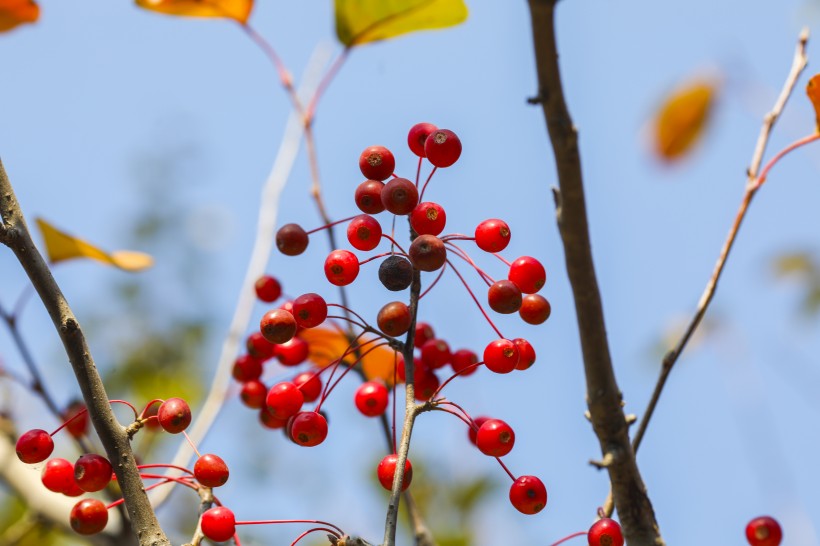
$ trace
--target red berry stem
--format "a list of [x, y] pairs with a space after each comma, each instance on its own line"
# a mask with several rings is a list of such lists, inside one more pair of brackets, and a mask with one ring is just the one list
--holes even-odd
[[462, 369], [455, 373], [443, 382], [441, 384], [434, 392], [430, 399], [435, 399], [439, 394], [444, 387], [455, 378], [460, 375], [467, 373], [473, 370], [479, 366], [485, 364], [482, 362], [477, 362]]
[[[164, 402], [164, 400], [162, 399], [153, 399], [146, 405], [140, 414], [138, 418], [140, 419], [144, 419], [146, 418], [146, 414], [151, 407], [155, 404], [160, 404]], [[149, 419], [152, 417], [156, 417], [154, 416], [150, 416]]]
[[[148, 479], [160, 479], [160, 481], [145, 487], [145, 491], [147, 492], [158, 487], [172, 482], [181, 484], [196, 490], [197, 486], [179, 478], [168, 477], [161, 475], [141, 475], [142, 477]], [[124, 503], [124, 498], [121, 498], [106, 505], [106, 509], [114, 508]]]
[[[339, 376], [330, 388], [326, 390], [326, 392], [321, 399], [315, 410], [318, 412], [325, 400], [346, 375], [352, 370], [354, 366], [362, 360], [367, 354], [380, 347], [388, 345], [385, 341], [370, 348], [365, 352], [360, 354], [355, 362], [346, 368], [344, 372]], [[360, 349], [365, 345], [374, 341], [375, 339], [367, 342], [357, 347], [356, 350]]]
[[243, 525], [256, 525], [279, 524], [302, 523], [315, 524], [329, 527], [333, 529], [335, 533], [337, 533], [341, 536], [345, 535], [344, 531], [337, 526], [331, 523], [319, 520], [293, 519], [282, 519], [280, 520], [258, 520], [238, 521], [234, 522], [236, 526]]
[[185, 473], [189, 474], [193, 477], [193, 472], [186, 468], [172, 464], [156, 463], [150, 464], [141, 464], [136, 467], [141, 470], [146, 469], [161, 468], [178, 470]]
[[457, 269], [453, 265], [449, 259], [445, 262], [450, 265], [450, 266], [456, 274], [470, 295], [489, 324], [497, 334], [498, 334], [499, 338], [506, 338], [496, 326], [488, 315], [479, 301], [463, 277]]
[[304, 114], [304, 108], [293, 86], [293, 81], [292, 77], [276, 51], [271, 44], [252, 27], [247, 23], [239, 22], [239, 26], [262, 51], [275, 67], [281, 84], [286, 91], [296, 111]]
[[[360, 315], [351, 309], [342, 304], [328, 303], [327, 304], [328, 307], [336, 307], [342, 309], [345, 313], [350, 314], [356, 317], [363, 323], [367, 326], [367, 321]], [[356, 340], [357, 339], [362, 336], [357, 336]]]
[[[387, 252], [381, 253], [379, 254], [358, 262], [360, 266], [380, 258], [397, 254], [392, 250]], [[405, 257], [409, 256], [403, 251], [399, 254]], [[393, 239], [388, 236], [383, 234], [383, 236], [391, 240]], [[401, 247], [400, 248], [401, 251]]]
[[[395, 234], [395, 226], [393, 226], [392, 232], [391, 230], [392, 235], [388, 235], [382, 232], [382, 237], [388, 239], [391, 243], [391, 254], [396, 253], [392, 249], [393, 246], [397, 247], [401, 252], [403, 256], [407, 257], [407, 253], [403, 247], [395, 240], [393, 236], [391, 236]], [[395, 222], [395, 215], [394, 217], [394, 224]], [[384, 254], [380, 255], [384, 257]]]
[[[363, 330], [367, 330], [368, 326], [350, 318], [348, 316], [332, 315], [328, 315], [327, 318], [330, 319], [334, 319], [344, 321], [351, 325], [355, 325]], [[346, 332], [342, 331], [343, 335], [346, 335]]]
[[447, 268], [446, 262], [445, 264], [439, 271], [438, 275], [433, 281], [419, 296], [419, 300], [423, 298], [439, 281], [442, 277]]
[[416, 177], [415, 178], [415, 184], [418, 189], [419, 184], [421, 168], [423, 163], [423, 156], [420, 156], [418, 161]]
[[[83, 415], [89, 411], [85, 408], [64, 422], [56, 429], [50, 433], [50, 436], [53, 436], [66, 427], [69, 423]], [[122, 400], [109, 400], [110, 404], [118, 403], [126, 405], [132, 409], [134, 413], [135, 419], [139, 419], [137, 410], [133, 405], [126, 401]]]
[[468, 253], [453, 243], [447, 242], [444, 243], [453, 250], [453, 253], [472, 266], [488, 286], [491, 286], [495, 281], [492, 277], [480, 268], [469, 255]]
[[188, 444], [190, 445], [197, 457], [201, 457], [201, 455], [197, 447], [186, 432], [183, 429], [182, 433], [184, 436]]
[[453, 410], [439, 406], [435, 408], [435, 410], [444, 412], [453, 415], [461, 420], [470, 427], [473, 428], [473, 423], [468, 419], [459, 413]]
[[567, 536], [550, 545], [551, 546], [558, 546], [563, 543], [573, 538], [584, 536], [588, 534], [587, 531], [580, 531]]
[[769, 172], [779, 160], [793, 151], [805, 145], [815, 141], [820, 140], [820, 132], [816, 132], [794, 142], [787, 146], [775, 155], [764, 167], [754, 183], [757, 189], [765, 183]]
[[508, 266], [512, 266], [512, 263], [506, 259], [497, 252], [495, 253], [493, 253], [491, 254], [500, 260]]
[[421, 189], [419, 196], [419, 202], [423, 202], [423, 197], [427, 186], [431, 180], [438, 167], [434, 166], [427, 179]]
[[[328, 389], [340, 364], [341, 364], [348, 355], [360, 349], [362, 345], [356, 345], [365, 333], [363, 332], [351, 341], [351, 343], [340, 357], [336, 359], [330, 364], [323, 369], [331, 368], [331, 372], [324, 387], [317, 409], [317, 412], [327, 394]], [[364, 344], [374, 341], [375, 340], [370, 340]]]
[[324, 225], [305, 232], [308, 235], [327, 229], [331, 228], [342, 223], [348, 222], [356, 218], [356, 216], [352, 216], [347, 218], [328, 223]]
[[441, 237], [442, 241], [460, 240], [475, 241], [475, 237], [457, 233], [452, 233], [454, 234], [449, 234]]
[[325, 527], [315, 527], [304, 532], [300, 535], [292, 542], [290, 546], [296, 546], [296, 544], [311, 533], [316, 532], [322, 531], [328, 533], [339, 539], [342, 537], [337, 532]]

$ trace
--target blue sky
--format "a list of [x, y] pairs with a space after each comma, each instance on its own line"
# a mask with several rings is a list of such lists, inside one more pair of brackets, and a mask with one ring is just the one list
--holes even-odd
[[[816, 0], [685, 2], [566, 0], [558, 7], [559, 48], [570, 110], [579, 129], [594, 252], [616, 371], [630, 413], [641, 413], [654, 383], [659, 360], [652, 350], [671, 324], [692, 313], [735, 213], [762, 116], [769, 109], [788, 70], [799, 29], [808, 25], [817, 37], [809, 45], [809, 57], [819, 57], [820, 5]], [[128, 180], [140, 153], [174, 153], [189, 145], [200, 151], [186, 164], [177, 196], [181, 216], [210, 229], [180, 233], [169, 245], [201, 245], [213, 261], [208, 290], [225, 331], [253, 241], [259, 192], [279, 144], [290, 106], [265, 58], [232, 23], [181, 19], [145, 12], [126, 2], [86, 0], [77, 2], [43, 1], [41, 22], [1, 36], [0, 153], [28, 217], [42, 216], [107, 248], [121, 248], [136, 189]], [[516, 472], [540, 475], [551, 494], [547, 509], [536, 517], [522, 517], [509, 506], [503, 489], [475, 523], [485, 544], [546, 544], [588, 527], [607, 492], [606, 478], [587, 464], [600, 453], [584, 414], [584, 384], [573, 308], [549, 190], [556, 180], [541, 112], [525, 103], [536, 87], [526, 3], [471, 2], [468, 22], [450, 30], [410, 35], [355, 50], [320, 104], [316, 131], [326, 201], [334, 218], [355, 214], [351, 193], [360, 180], [356, 159], [364, 147], [379, 143], [395, 151], [398, 172], [410, 177], [416, 164], [403, 142], [410, 125], [425, 120], [458, 132], [465, 148], [459, 163], [436, 174], [427, 195], [447, 207], [448, 231], [470, 232], [483, 218], [507, 219], [514, 236], [506, 256], [533, 255], [546, 264], [553, 316], [542, 328], [500, 318], [501, 328], [532, 340], [539, 362], [525, 373], [497, 377], [485, 372], [453, 385], [448, 396], [476, 414], [495, 414], [515, 426], [518, 445], [506, 459]], [[820, 516], [815, 508], [818, 478], [812, 467], [820, 442], [812, 431], [820, 406], [804, 386], [818, 381], [818, 322], [795, 319], [799, 289], [773, 281], [770, 264], [776, 254], [796, 250], [817, 251], [818, 148], [807, 148], [779, 164], [754, 202], [711, 310], [720, 323], [720, 336], [682, 355], [638, 457], [665, 538], [669, 543], [741, 545], [747, 520], [769, 513], [783, 522], [787, 544], [820, 544]], [[327, 404], [334, 420], [327, 443], [310, 451], [284, 444], [279, 437], [252, 439], [258, 429], [238, 403], [230, 402], [205, 446], [240, 445], [224, 458], [253, 468], [252, 478], [239, 479], [221, 495], [243, 518], [318, 517], [377, 540], [383, 525], [383, 503], [362, 483], [383, 444], [377, 430], [346, 403], [356, 385], [351, 381]], [[671, 169], [655, 162], [641, 137], [655, 107], [675, 85], [703, 71], [720, 71], [725, 81], [711, 125], [693, 157]], [[335, 48], [331, 2], [258, 3], [250, 22], [270, 40], [298, 79], [317, 43]], [[499, 468], [467, 445], [462, 424], [441, 414], [422, 417], [412, 446], [454, 477]], [[456, 347], [482, 348], [493, 335], [451, 275], [429, 298], [420, 314]], [[327, 249], [317, 243], [298, 259], [274, 256], [269, 267], [293, 294], [313, 291], [335, 297], [320, 268]], [[99, 306], [94, 286], [122, 273], [85, 263], [62, 266], [57, 276], [80, 318]], [[279, 219], [315, 228], [319, 221], [308, 195], [309, 172], [302, 152], [282, 198]], [[772, 151], [813, 130], [813, 113], [803, 94], [805, 75], [770, 143]], [[351, 291], [355, 309], [371, 316], [391, 297], [376, 281], [376, 267], [366, 268]], [[41, 310], [33, 305], [24, 322], [42, 359], [52, 358], [57, 344]], [[25, 282], [10, 253], [0, 253], [0, 302], [11, 302]], [[52, 371], [61, 397], [72, 394], [67, 370]], [[20, 365], [4, 333], [0, 353], [9, 366]], [[169, 271], [160, 257], [153, 274], [158, 284]], [[213, 340], [212, 359], [202, 365], [206, 376], [216, 360], [219, 340]], [[300, 494], [304, 479], [323, 493]], [[183, 302], [194, 313], [199, 302]]]

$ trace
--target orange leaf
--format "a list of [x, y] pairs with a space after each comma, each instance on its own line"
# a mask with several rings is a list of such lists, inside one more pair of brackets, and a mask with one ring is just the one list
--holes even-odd
[[44, 239], [47, 254], [51, 263], [77, 258], [86, 258], [96, 260], [105, 264], [113, 266], [126, 271], [134, 272], [149, 268], [153, 263], [153, 258], [145, 253], [130, 251], [121, 251], [107, 252], [89, 243], [59, 230], [44, 220], [39, 218], [36, 221]]
[[808, 96], [815, 110], [816, 118], [817, 131], [820, 132], [820, 74], [816, 74], [808, 82], [806, 90]]
[[671, 161], [679, 159], [689, 152], [701, 137], [708, 122], [717, 89], [716, 83], [699, 81], [684, 86], [671, 94], [665, 101], [657, 113], [653, 122], [654, 140], [653, 144], [656, 153], [662, 160]]
[[[313, 328], [300, 331], [298, 336], [309, 344], [309, 359], [319, 367], [325, 367], [331, 365], [347, 351], [350, 344], [346, 336], [337, 330], [328, 328]], [[381, 379], [388, 385], [392, 383], [396, 356], [396, 351], [386, 346], [381, 346], [370, 350], [361, 360], [362, 368], [367, 379]], [[344, 358], [344, 362], [350, 365], [356, 361], [356, 357], [351, 354]], [[364, 347], [363, 352], [367, 352], [375, 343]], [[361, 340], [361, 344], [369, 340]]]
[[242, 23], [246, 23], [253, 8], [253, 0], [135, 0], [138, 6], [148, 10], [176, 16], [222, 18], [230, 18]]
[[39, 14], [39, 6], [32, 0], [0, 0], [0, 32], [8, 31], [21, 24], [28, 23], [33, 23], [38, 20]]

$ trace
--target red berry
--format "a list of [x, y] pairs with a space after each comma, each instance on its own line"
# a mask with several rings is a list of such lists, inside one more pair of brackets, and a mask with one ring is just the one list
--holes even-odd
[[167, 432], [174, 434], [184, 431], [190, 423], [192, 418], [191, 411], [187, 403], [182, 398], [169, 398], [159, 406], [157, 415], [160, 426]]
[[321, 378], [317, 372], [302, 372], [293, 379], [292, 383], [299, 388], [303, 395], [304, 401], [309, 403], [315, 401], [321, 395], [322, 389], [322, 383]]
[[424, 147], [427, 159], [435, 166], [441, 168], [450, 166], [456, 162], [461, 155], [462, 147], [460, 140], [454, 132], [446, 129], [439, 129], [430, 134], [426, 140]]
[[416, 400], [421, 401], [426, 401], [430, 399], [436, 391], [440, 385], [440, 381], [434, 372], [422, 366], [417, 366], [414, 375], [414, 395]]
[[526, 339], [520, 338], [512, 340], [518, 350], [519, 354], [519, 360], [516, 366], [516, 370], [523, 370], [527, 369], [533, 365], [536, 359], [536, 355], [533, 347]]
[[290, 223], [283, 226], [279, 229], [276, 235], [276, 245], [280, 252], [289, 256], [295, 256], [303, 253], [307, 247], [309, 242], [309, 238], [307, 232], [300, 226], [294, 223]]
[[377, 381], [368, 381], [359, 386], [355, 394], [354, 401], [357, 408], [362, 414], [368, 417], [374, 417], [383, 414], [388, 405], [388, 390], [383, 384]]
[[305, 340], [295, 337], [287, 342], [277, 346], [277, 358], [282, 365], [290, 367], [298, 365], [306, 361], [309, 355], [309, 345]]
[[367, 179], [380, 180], [382, 181], [388, 178], [393, 174], [395, 167], [395, 159], [391, 151], [382, 146], [372, 146], [365, 149], [361, 154], [359, 160], [359, 165], [362, 173]]
[[461, 349], [451, 354], [450, 363], [453, 371], [461, 376], [469, 376], [477, 371], [478, 367], [473, 365], [479, 362], [476, 353], [467, 349]]
[[409, 287], [412, 282], [413, 276], [413, 268], [411, 263], [405, 258], [397, 255], [393, 255], [386, 258], [380, 265], [378, 274], [380, 281], [387, 290], [396, 291], [402, 291]]
[[345, 250], [335, 250], [330, 253], [326, 259], [324, 267], [325, 274], [328, 281], [337, 286], [345, 286], [350, 284], [357, 278], [359, 271], [359, 263], [357, 258], [352, 252]]
[[263, 407], [260, 411], [259, 415], [260, 421], [265, 428], [274, 429], [279, 429], [284, 428], [287, 423], [288, 419], [279, 419], [275, 417], [270, 413], [266, 407]]
[[421, 359], [425, 366], [430, 369], [437, 369], [444, 366], [450, 362], [452, 357], [448, 344], [444, 340], [438, 339], [430, 339], [421, 346]]
[[413, 154], [420, 157], [426, 157], [425, 147], [425, 143], [429, 135], [437, 130], [436, 126], [432, 124], [422, 122], [414, 125], [410, 130], [408, 134], [408, 145]]
[[70, 524], [73, 530], [79, 534], [84, 535], [91, 535], [101, 532], [106, 526], [108, 519], [108, 513], [105, 504], [97, 499], [83, 499], [74, 505], [70, 513]]
[[276, 349], [274, 344], [267, 340], [262, 334], [263, 333], [257, 331], [250, 334], [246, 341], [246, 349], [251, 357], [263, 361], [273, 357]]
[[[383, 458], [379, 464], [377, 470], [377, 475], [382, 487], [391, 492], [398, 459], [398, 456], [394, 453]], [[402, 491], [406, 490], [409, 486], [412, 479], [412, 466], [409, 459], [406, 459], [404, 471], [402, 479]]]
[[468, 431], [468, 435], [469, 439], [472, 444], [476, 445], [476, 437], [478, 429], [486, 422], [492, 418], [485, 416], [479, 416], [472, 419], [474, 426], [471, 426]]
[[242, 401], [246, 406], [254, 409], [258, 409], [264, 406], [268, 390], [265, 384], [258, 380], [251, 380], [243, 384], [240, 393], [240, 397]]
[[748, 541], [751, 546], [778, 546], [782, 540], [782, 530], [780, 525], [774, 518], [767, 516], [762, 516], [753, 519], [746, 525], [746, 536]]
[[384, 186], [383, 182], [375, 180], [366, 180], [359, 185], [355, 191], [355, 201], [358, 208], [363, 212], [369, 214], [377, 214], [385, 210], [385, 208], [381, 200], [381, 193]]
[[516, 284], [508, 280], [499, 280], [490, 286], [488, 290], [488, 305], [495, 311], [502, 314], [511, 314], [517, 312], [520, 308], [522, 304], [522, 295], [521, 291]]
[[412, 242], [408, 252], [410, 260], [415, 267], [422, 271], [431, 272], [440, 269], [445, 263], [447, 258], [447, 254], [445, 246], [441, 239], [431, 235], [420, 235]]
[[508, 373], [514, 370], [519, 362], [520, 356], [517, 347], [512, 341], [502, 338], [494, 341], [487, 345], [483, 355], [485, 366], [492, 371], [496, 373]]
[[301, 408], [304, 401], [304, 397], [301, 391], [297, 386], [290, 382], [282, 382], [273, 386], [269, 391], [266, 398], [266, 405], [270, 413], [275, 417], [281, 419], [286, 419], [297, 413]]
[[297, 328], [297, 323], [292, 313], [282, 309], [274, 309], [264, 314], [260, 322], [260, 331], [266, 340], [274, 344], [282, 344], [292, 339], [296, 332]]
[[50, 456], [54, 449], [54, 443], [49, 433], [41, 429], [32, 429], [23, 434], [18, 440], [16, 444], [16, 452], [19, 459], [23, 462], [29, 464], [34, 464], [39, 463], [45, 460]]
[[113, 467], [106, 457], [95, 454], [84, 454], [78, 458], [74, 465], [74, 478], [78, 486], [86, 492], [95, 492], [104, 489], [112, 479]]
[[261, 361], [252, 357], [249, 355], [240, 355], [235, 361], [232, 370], [232, 376], [239, 382], [246, 382], [258, 379], [261, 375], [263, 370]]
[[505, 422], [499, 419], [489, 419], [482, 424], [479, 428], [476, 435], [476, 444], [480, 451], [488, 456], [501, 457], [507, 454], [512, 450], [515, 440], [515, 435], [513, 429]]
[[614, 520], [607, 518], [601, 518], [590, 527], [587, 537], [589, 546], [624, 546], [624, 540], [620, 525]]
[[415, 327], [415, 331], [414, 344], [415, 348], [420, 348], [429, 340], [435, 338], [435, 334], [433, 328], [429, 323], [423, 322], [417, 322]]
[[347, 231], [347, 236], [348, 240], [353, 247], [362, 251], [370, 251], [377, 247], [380, 242], [382, 234], [382, 229], [378, 221], [370, 215], [362, 214], [353, 219], [348, 226]]
[[269, 303], [276, 301], [281, 296], [282, 290], [279, 281], [272, 276], [264, 275], [255, 282], [255, 291], [259, 300]]
[[323, 415], [315, 411], [308, 411], [296, 414], [290, 426], [290, 436], [294, 442], [305, 447], [313, 447], [320, 444], [326, 439], [328, 432], [328, 425], [326, 420]]
[[425, 202], [417, 205], [410, 214], [410, 223], [412, 228], [420, 235], [431, 235], [438, 236], [443, 230], [446, 223], [446, 214], [442, 206], [436, 203], [430, 202]]
[[401, 302], [391, 302], [382, 307], [377, 316], [377, 324], [380, 330], [385, 334], [389, 336], [396, 337], [404, 334], [409, 330], [412, 318], [408, 306]]
[[194, 475], [197, 481], [203, 486], [212, 488], [221, 486], [225, 484], [229, 477], [229, 469], [225, 462], [219, 457], [213, 454], [205, 454], [198, 458], [194, 466]]
[[85, 435], [88, 429], [89, 423], [89, 416], [86, 410], [86, 405], [81, 401], [73, 401], [66, 409], [63, 414], [63, 419], [67, 423], [65, 428], [73, 438], [79, 438]]
[[497, 219], [489, 219], [482, 222], [476, 227], [475, 234], [476, 243], [479, 248], [487, 252], [493, 253], [502, 251], [506, 248], [510, 241], [511, 233], [509, 227], [504, 221]]
[[537, 294], [529, 294], [523, 297], [521, 307], [519, 310], [520, 317], [526, 322], [530, 324], [537, 325], [541, 324], [547, 320], [551, 313], [551, 306], [548, 300], [542, 296]]
[[44, 486], [49, 490], [56, 493], [64, 493], [72, 490], [75, 485], [74, 478], [74, 467], [70, 462], [62, 458], [55, 458], [47, 461], [43, 469], [41, 476], [41, 480]]
[[546, 281], [546, 272], [544, 267], [537, 259], [527, 256], [522, 256], [515, 260], [510, 266], [508, 274], [508, 279], [516, 284], [522, 293], [533, 294], [539, 291], [544, 285]]
[[403, 178], [394, 178], [385, 184], [381, 192], [381, 201], [385, 208], [390, 212], [396, 215], [406, 215], [411, 213], [418, 203], [419, 196], [418, 191], [414, 183], [407, 179]]
[[512, 504], [519, 512], [530, 515], [540, 512], [547, 505], [547, 491], [542, 481], [538, 478], [534, 476], [519, 476], [512, 485], [509, 492], [509, 497]]
[[236, 521], [233, 512], [227, 508], [220, 506], [209, 509], [202, 514], [201, 521], [201, 529], [203, 534], [209, 539], [215, 542], [224, 542], [230, 540], [235, 534], [235, 527]]

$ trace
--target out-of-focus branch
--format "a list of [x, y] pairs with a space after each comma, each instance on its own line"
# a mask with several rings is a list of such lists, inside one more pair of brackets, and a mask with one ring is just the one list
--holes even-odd
[[158, 522], [144, 489], [125, 429], [117, 420], [108, 401], [108, 397], [79, 324], [51, 273], [50, 269], [31, 239], [23, 214], [5, 170], [0, 161], [0, 216], [2, 220], [0, 240], [12, 250], [25, 271], [49, 314], [63, 344], [89, 412], [90, 418], [116, 474], [135, 533], [142, 546], [171, 546]]
[[638, 469], [629, 439], [627, 422], [621, 404], [621, 395], [615, 377], [607, 340], [601, 299], [593, 264], [586, 212], [581, 165], [576, 132], [565, 102], [559, 68], [554, 23], [554, 13], [557, 0], [529, 0], [530, 7], [539, 91], [533, 102], [541, 104], [554, 153], [560, 189], [556, 194], [557, 219], [565, 252], [566, 266], [574, 297], [584, 363], [587, 388], [587, 401], [594, 430], [598, 438], [614, 492], [615, 502], [627, 542], [632, 546], [657, 545], [663, 544], [652, 506]]

